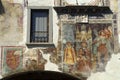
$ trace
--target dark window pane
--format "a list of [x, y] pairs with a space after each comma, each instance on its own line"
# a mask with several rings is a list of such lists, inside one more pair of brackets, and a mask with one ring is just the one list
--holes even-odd
[[49, 37], [48, 30], [48, 13], [49, 15], [48, 10], [32, 10], [31, 13], [31, 42], [48, 42], [48, 35]]

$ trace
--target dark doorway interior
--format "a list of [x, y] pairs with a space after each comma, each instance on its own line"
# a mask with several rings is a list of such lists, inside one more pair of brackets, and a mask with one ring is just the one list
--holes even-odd
[[28, 72], [24, 72], [18, 73], [5, 77], [2, 79], [0, 80], [81, 80], [77, 78], [72, 76], [65, 73], [50, 71], [26, 71]]

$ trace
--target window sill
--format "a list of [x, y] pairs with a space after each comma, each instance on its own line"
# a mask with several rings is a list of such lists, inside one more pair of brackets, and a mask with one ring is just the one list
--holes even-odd
[[26, 43], [27, 47], [30, 48], [38, 47], [41, 48], [54, 47], [55, 47], [54, 43]]

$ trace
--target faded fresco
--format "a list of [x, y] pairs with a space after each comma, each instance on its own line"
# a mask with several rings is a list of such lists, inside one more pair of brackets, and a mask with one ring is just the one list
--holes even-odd
[[89, 24], [79, 24], [73, 25], [75, 24], [70, 24], [64, 23], [61, 31], [62, 35], [62, 39], [61, 54], [62, 56], [61, 61], [63, 65], [62, 68], [63, 71], [68, 73], [70, 72], [78, 75], [89, 76], [90, 72], [94, 72], [103, 71], [105, 70], [105, 67], [113, 52], [114, 47], [113, 44], [113, 38], [112, 25], [108, 23], [104, 24], [103, 23]]
[[2, 74], [5, 75], [12, 72], [16, 72], [20, 71], [23, 67], [23, 47], [15, 46], [16, 47], [4, 46], [2, 48]]
[[[18, 41], [22, 41], [23, 37], [22, 38], [23, 34], [23, 8], [21, 4], [17, 3], [12, 3], [8, 1], [4, 0], [2, 0], [1, 3], [3, 6], [4, 13], [0, 15], [0, 26], [1, 24], [0, 30], [1, 34], [0, 32], [0, 42], [3, 42], [1, 43], [0, 44], [3, 45], [8, 44], [9, 41], [9, 44], [14, 44], [18, 42]], [[9, 37], [11, 38], [8, 38]], [[2, 44], [3, 43], [5, 44]]]
[[47, 60], [43, 58], [43, 54], [41, 53], [39, 49], [31, 49], [27, 51], [24, 55], [24, 62], [23, 66], [24, 64], [24, 69], [28, 71], [33, 70], [44, 70], [45, 69], [45, 65], [47, 62]]
[[26, 71], [42, 70], [58, 71], [60, 71], [57, 64], [58, 64], [57, 57], [56, 49], [54, 48], [48, 48], [44, 49], [36, 48], [32, 48], [27, 50], [25, 47], [19, 46], [2, 46], [1, 49], [2, 49], [1, 52], [2, 68], [1, 74], [4, 76], [6, 76], [10, 74], [10, 73], [14, 74], [15, 73]]
[[[56, 47], [41, 47], [43, 48], [33, 46], [30, 49], [26, 44], [26, 31], [27, 23], [26, 25], [27, 19], [27, 6], [33, 5], [34, 7], [35, 5], [42, 6], [37, 3], [33, 3], [32, 0], [4, 0], [0, 0], [0, 26], [1, 24], [0, 31], [0, 45], [4, 47], [0, 48], [2, 49], [1, 54], [1, 62], [2, 69], [0, 69], [2, 74], [3, 75], [16, 72], [15, 73], [23, 71], [36, 70], [47, 70], [64, 72], [70, 74], [74, 75], [81, 78], [86, 77], [88, 77], [93, 71], [93, 73], [100, 72], [104, 72], [107, 64], [111, 57], [111, 53], [116, 53], [112, 50], [117, 51], [117, 49], [115, 49], [118, 44], [117, 40], [118, 36], [117, 22], [117, 9], [118, 11], [117, 4], [116, 6], [118, 0], [65, 0], [56, 0], [55, 5], [56, 4], [63, 7], [64, 6], [74, 6], [78, 5], [78, 6], [82, 5], [93, 6], [109, 6], [109, 4], [111, 9], [113, 13], [114, 14], [109, 14], [97, 13], [102, 15], [100, 15], [100, 16], [96, 14], [92, 16], [88, 14], [82, 14], [70, 15], [65, 13], [60, 15], [59, 12], [57, 16], [56, 12], [53, 12], [53, 37], [53, 42], [55, 46]], [[23, 47], [15, 46], [18, 45], [22, 45], [26, 47], [25, 51], [23, 53]], [[110, 67], [108, 71], [112, 72]], [[60, 34], [58, 35], [54, 35], [55, 33]], [[24, 23], [24, 28], [23, 25], [23, 19], [25, 24]], [[58, 36], [58, 43], [56, 42]], [[61, 7], [61, 11], [60, 13], [62, 13], [62, 9]], [[58, 30], [54, 28], [59, 28], [59, 30]], [[24, 3], [19, 3], [19, 2], [23, 2]], [[39, 2], [39, 0], [35, 0], [37, 1]], [[50, 5], [54, 7], [54, 6], [50, 4]], [[67, 12], [71, 14], [69, 11]], [[24, 14], [23, 16], [23, 12], [25, 12]], [[58, 16], [58, 20], [56, 20], [57, 18]], [[62, 1], [61, 3], [59, 2]], [[44, 4], [42, 5], [45, 6]], [[80, 24], [75, 24], [78, 23]]]

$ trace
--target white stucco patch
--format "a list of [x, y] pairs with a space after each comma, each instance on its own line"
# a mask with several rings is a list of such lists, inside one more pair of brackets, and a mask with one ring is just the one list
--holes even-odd
[[90, 74], [92, 75], [86, 80], [120, 80], [120, 75], [119, 77], [120, 71], [120, 65], [119, 67], [120, 63], [120, 53], [118, 54], [113, 54], [111, 59], [108, 63], [106, 67], [106, 71], [104, 72], [100, 72]]
[[54, 71], [59, 71], [58, 68], [58, 66], [56, 64], [52, 63], [51, 63], [49, 59], [50, 59], [50, 54], [44, 54], [44, 58], [48, 61], [47, 62], [45, 65], [45, 70]]
[[47, 60], [47, 63], [45, 65], [45, 70], [54, 71], [62, 72], [57, 68], [59, 67], [55, 64], [51, 62], [50, 61], [50, 54], [44, 54], [40, 49], [41, 54], [42, 52], [43, 58]]
[[53, 6], [54, 4], [54, 0], [28, 0], [28, 5], [31, 6], [37, 6], [41, 5], [42, 6]]
[[2, 79], [2, 75], [0, 75], [0, 79]]
[[53, 42], [55, 45], [56, 47], [58, 42], [58, 38], [59, 32], [58, 34], [59, 30], [59, 26], [57, 26], [58, 21], [57, 16], [57, 12], [56, 14], [55, 10], [53, 10], [53, 22], [54, 20], [53, 27]]
[[89, 3], [96, 0], [64, 0], [71, 4], [76, 4], [78, 1], [79, 6], [80, 5]]

